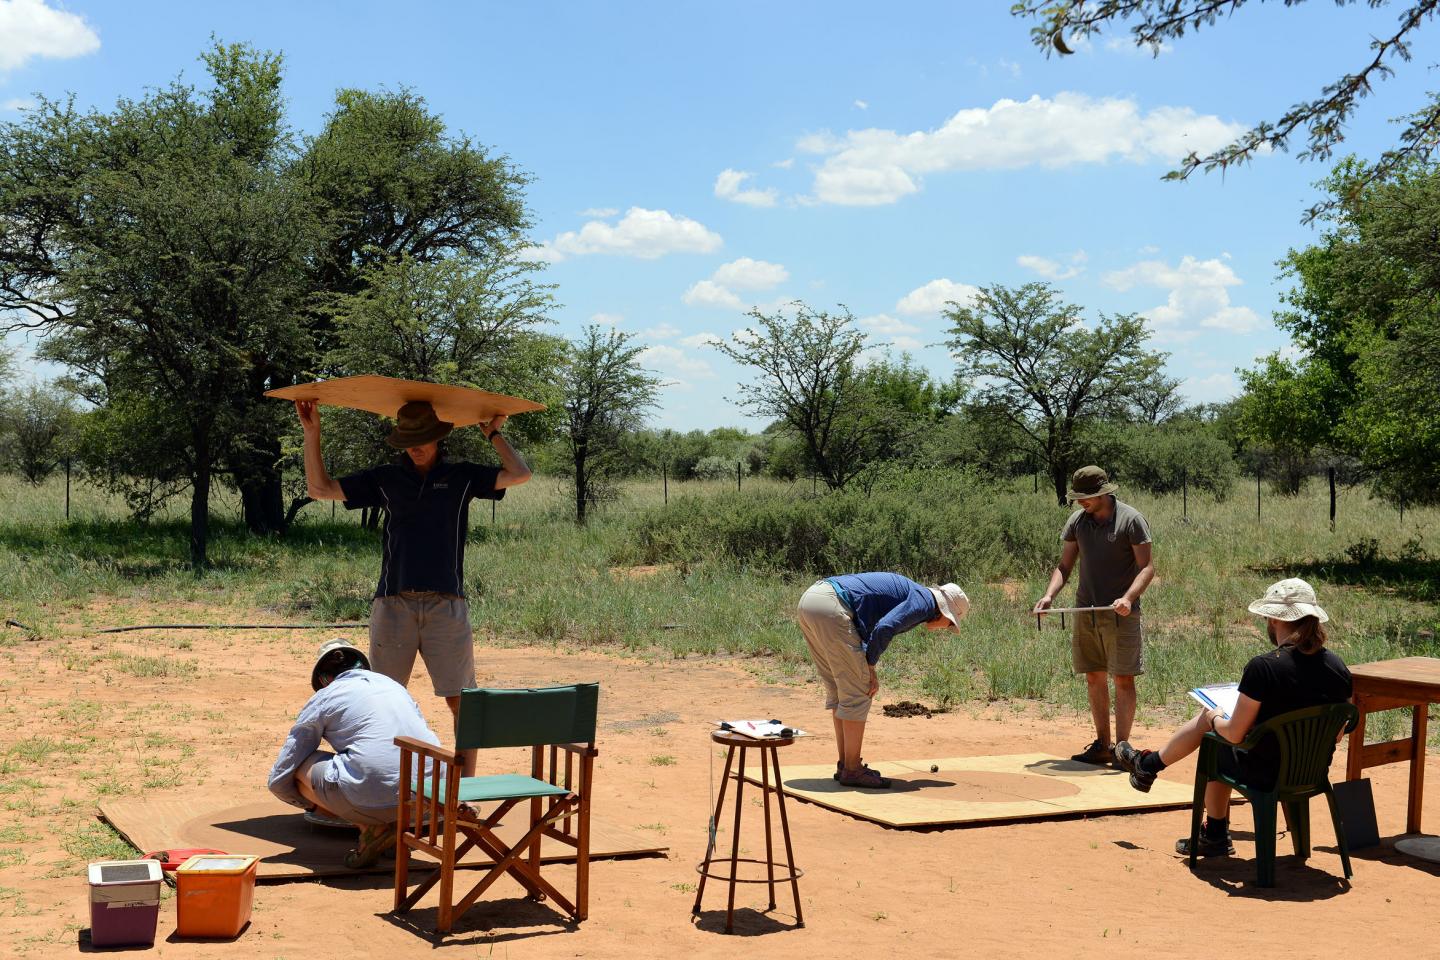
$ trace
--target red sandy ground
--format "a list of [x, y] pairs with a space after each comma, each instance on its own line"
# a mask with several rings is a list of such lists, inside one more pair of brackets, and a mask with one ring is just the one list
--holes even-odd
[[[442, 942], [433, 939], [433, 899], [399, 920], [389, 914], [392, 892], [387, 877], [263, 884], [256, 891], [252, 924], [235, 943], [166, 942], [176, 925], [173, 898], [162, 905], [155, 956], [248, 958], [463, 957], [879, 956], [940, 957], [1155, 957], [1185, 953], [1331, 957], [1392, 952], [1418, 956], [1434, 951], [1438, 869], [1383, 848], [1355, 855], [1353, 885], [1344, 885], [1323, 800], [1312, 806], [1317, 851], [1307, 865], [1282, 857], [1275, 890], [1255, 888], [1249, 812], [1237, 810], [1238, 857], [1204, 862], [1194, 875], [1171, 848], [1188, 826], [1188, 813], [1173, 811], [920, 832], [891, 830], [794, 801], [790, 805], [806, 928], [794, 930], [784, 889], [776, 912], [766, 914], [763, 885], [739, 888], [736, 939], [722, 934], [724, 887], [711, 887], [698, 924], [690, 914], [708, 810], [708, 720], [722, 715], [775, 716], [823, 733], [829, 725], [815, 686], [763, 684], [737, 660], [640, 660], [545, 648], [484, 649], [481, 683], [504, 686], [597, 679], [603, 686], [596, 809], [609, 822], [658, 832], [671, 856], [595, 863], [590, 920], [576, 928], [521, 897], [508, 878]], [[143, 736], [156, 730], [194, 744], [193, 775], [208, 787], [262, 783], [286, 727], [305, 698], [314, 635], [196, 634], [178, 651], [176, 635], [129, 634], [116, 641], [53, 640], [10, 647], [9, 719], [0, 735], [0, 752], [37, 735], [64, 739], [82, 728], [58, 718], [66, 703], [87, 700], [105, 705], [99, 721], [83, 731], [102, 740], [81, 758], [52, 758], [2, 774], [41, 780], [47, 789], [0, 794], [0, 823], [22, 855], [0, 865], [0, 956], [68, 956], [90, 949], [80, 930], [89, 924], [84, 868], [61, 845], [93, 808], [98, 783], [139, 783]], [[884, 758], [1041, 752], [1067, 756], [1089, 737], [1079, 717], [1041, 718], [1039, 709], [1001, 704], [922, 719], [871, 718], [867, 756]], [[105, 666], [104, 654], [115, 649], [194, 660], [203, 669], [196, 680], [136, 679]], [[1396, 765], [1372, 771], [1382, 835], [1393, 839], [1404, 823], [1405, 769]], [[829, 738], [814, 738], [785, 749], [783, 763], [828, 762], [834, 755]], [[442, 730], [443, 706], [431, 696], [422, 670], [411, 686], [436, 730]], [[1427, 821], [1440, 830], [1440, 773], [1432, 758]], [[25, 813], [24, 795], [53, 813], [36, 821]], [[1188, 784], [1194, 763], [1187, 761], [1164, 775]], [[1143, 728], [1133, 740], [1154, 745], [1166, 731]], [[164, 702], [189, 719], [167, 722]]]

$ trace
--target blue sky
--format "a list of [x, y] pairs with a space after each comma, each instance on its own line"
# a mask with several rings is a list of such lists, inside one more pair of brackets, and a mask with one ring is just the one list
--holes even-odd
[[[102, 108], [179, 76], [204, 81], [197, 56], [213, 36], [284, 53], [291, 122], [302, 132], [318, 130], [338, 88], [412, 87], [449, 123], [530, 173], [534, 234], [560, 299], [554, 331], [572, 337], [587, 321], [613, 324], [640, 337], [648, 366], [668, 379], [652, 423], [682, 429], [756, 424], [728, 401], [741, 374], [705, 342], [745, 327], [744, 310], [802, 300], [817, 309], [849, 308], [877, 350], [908, 350], [940, 377], [952, 372], [940, 307], [982, 285], [1048, 279], [1088, 313], [1141, 312], [1192, 400], [1220, 400], [1237, 392], [1234, 370], [1287, 343], [1270, 319], [1287, 286], [1274, 262], [1318, 235], [1299, 221], [1328, 167], [1276, 153], [1233, 171], [1175, 184], [1158, 179], [1186, 149], [1215, 147], [1364, 63], [1370, 36], [1393, 30], [1396, 10], [1258, 4], [1151, 57], [1116, 35], [1097, 37], [1069, 58], [1045, 57], [1003, 0], [890, 5], [842, 2], [736, 3], [214, 3], [131, 0], [0, 0], [0, 121], [17, 119], [34, 92]], [[1343, 149], [1373, 156], [1394, 137], [1391, 119], [1419, 108], [1432, 77], [1434, 40], [1423, 32], [1412, 61], [1362, 103]]]

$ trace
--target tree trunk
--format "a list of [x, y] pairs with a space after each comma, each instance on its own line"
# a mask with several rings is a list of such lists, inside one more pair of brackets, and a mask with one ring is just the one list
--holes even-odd
[[300, 509], [314, 501], [308, 496], [294, 498], [286, 511], [284, 519], [284, 529], [287, 529], [294, 521]]
[[244, 520], [249, 531], [255, 535], [282, 534], [288, 527], [290, 518], [284, 509], [282, 484], [279, 472], [271, 469], [264, 472], [253, 472], [239, 480]]
[[1056, 461], [1051, 463], [1049, 471], [1057, 498], [1057, 505], [1064, 507], [1067, 503], [1068, 482], [1069, 478], [1065, 464]]
[[580, 526], [586, 524], [586, 513], [589, 479], [586, 473], [585, 456], [583, 452], [577, 452], [574, 463], [575, 471], [576, 522]]
[[193, 480], [191, 511], [190, 556], [192, 567], [197, 574], [207, 565], [208, 524], [208, 506], [212, 468], [208, 453], [202, 445], [197, 444], [196, 455], [197, 468]]

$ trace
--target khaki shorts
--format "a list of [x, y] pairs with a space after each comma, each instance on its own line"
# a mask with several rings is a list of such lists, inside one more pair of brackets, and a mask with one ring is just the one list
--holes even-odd
[[361, 826], [373, 826], [386, 825], [396, 822], [397, 806], [390, 806], [382, 808], [361, 808], [350, 803], [337, 783], [326, 780], [327, 769], [335, 754], [328, 751], [315, 751], [319, 758], [309, 769], [310, 786], [326, 810], [340, 818]]
[[475, 687], [474, 645], [467, 604], [463, 598], [431, 592], [406, 592], [398, 595], [375, 598], [372, 603], [369, 631], [370, 642], [369, 657], [372, 669], [391, 678], [403, 686], [408, 685], [417, 652], [423, 660], [430, 677], [435, 695], [443, 697], [459, 696], [462, 690]]
[[1073, 613], [1072, 648], [1072, 662], [1075, 673], [1105, 672], [1113, 676], [1136, 676], [1144, 673], [1142, 641], [1142, 617], [1137, 611], [1123, 618], [1112, 611]]
[[834, 711], [839, 720], [866, 721], [872, 700], [869, 694], [869, 667], [850, 612], [829, 583], [822, 580], [811, 586], [801, 598], [798, 608], [798, 620], [826, 694], [825, 708]]

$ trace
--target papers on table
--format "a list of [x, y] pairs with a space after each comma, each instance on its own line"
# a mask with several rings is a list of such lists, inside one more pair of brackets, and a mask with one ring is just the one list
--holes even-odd
[[725, 721], [715, 720], [714, 724], [723, 730], [756, 739], [780, 739], [807, 736], [806, 732], [800, 729], [786, 726], [779, 720], [739, 720]]
[[1223, 683], [1194, 688], [1189, 691], [1189, 695], [1203, 706], [1212, 709], [1218, 710], [1227, 720], [1231, 717], [1238, 701], [1238, 683]]

